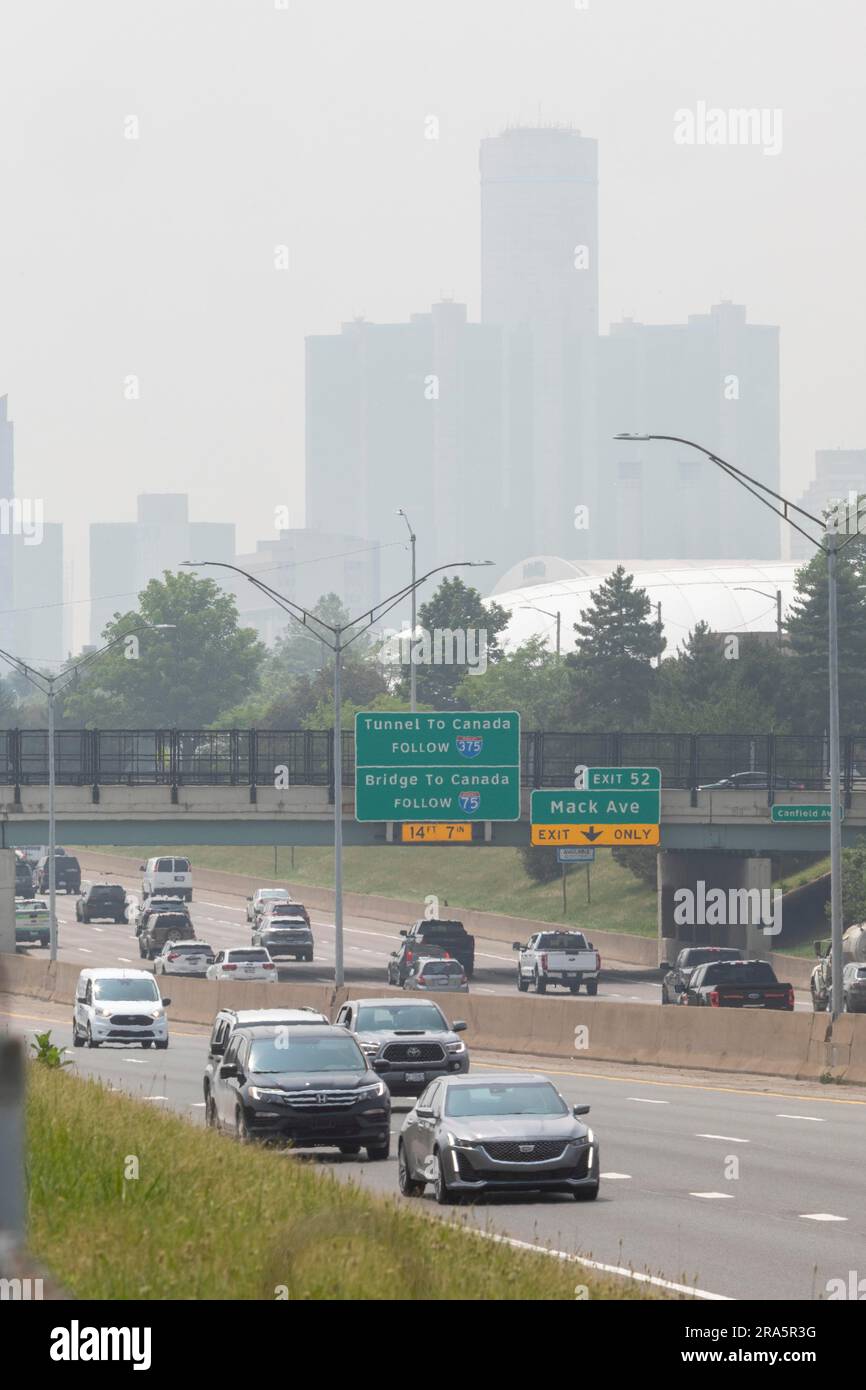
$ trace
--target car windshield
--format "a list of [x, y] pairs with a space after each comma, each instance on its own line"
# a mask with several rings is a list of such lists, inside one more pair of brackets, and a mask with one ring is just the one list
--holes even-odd
[[579, 933], [549, 933], [543, 935], [538, 942], [538, 948], [544, 950], [580, 951], [586, 949], [586, 941], [583, 935]]
[[740, 958], [738, 950], [729, 948], [708, 949], [702, 950], [692, 950], [687, 953], [684, 963], [684, 968], [693, 968], [700, 964]]
[[188, 955], [200, 955], [204, 953], [212, 953], [212, 948], [206, 943], [175, 944], [171, 946], [172, 953]]
[[363, 1007], [358, 1010], [358, 1030], [371, 1032], [388, 1031], [448, 1031], [448, 1024], [439, 1009], [433, 1003], [415, 1004], [396, 1003], [392, 1005], [382, 1005]]
[[190, 923], [187, 917], [182, 914], [176, 913], [166, 913], [157, 915], [152, 925], [154, 931], [165, 930], [181, 930], [185, 932], [190, 932]]
[[93, 995], [96, 1000], [111, 1001], [134, 1000], [157, 1001], [161, 998], [155, 979], [131, 978], [100, 978], [93, 981]]
[[427, 961], [423, 966], [422, 974], [427, 975], [462, 975], [463, 971], [458, 962], [448, 961]]
[[285, 901], [289, 901], [289, 896], [284, 890], [276, 889], [260, 890], [258, 896], [259, 900]]
[[741, 964], [721, 962], [707, 967], [704, 977], [704, 985], [767, 985], [776, 983], [774, 972], [768, 964], [761, 962], [753, 962]]
[[265, 962], [269, 959], [267, 952], [263, 949], [247, 949], [249, 950], [238, 949], [227, 952], [227, 960], [234, 962], [245, 962], [254, 963]]
[[92, 897], [117, 898], [124, 896], [124, 889], [118, 886], [102, 885], [96, 885], [90, 891]]
[[362, 1072], [367, 1069], [365, 1060], [358, 1046], [351, 1037], [298, 1037], [290, 1029], [275, 1038], [253, 1040], [250, 1053], [249, 1070], [256, 1073], [317, 1072]]
[[568, 1114], [568, 1109], [552, 1084], [545, 1082], [521, 1082], [462, 1085], [448, 1086], [444, 1114], [451, 1116], [496, 1116], [527, 1115], [550, 1116]]

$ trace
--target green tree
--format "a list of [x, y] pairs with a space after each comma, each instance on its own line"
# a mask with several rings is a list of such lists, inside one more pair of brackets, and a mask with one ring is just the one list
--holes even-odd
[[[828, 585], [826, 556], [820, 553], [796, 572], [796, 597], [787, 619], [788, 640], [795, 663], [795, 693], [799, 727], [819, 731], [826, 728], [828, 720]], [[866, 606], [863, 589], [866, 573], [863, 538], [858, 537], [841, 551], [837, 559], [838, 593], [840, 722], [843, 733], [866, 731]]]
[[634, 577], [620, 565], [590, 596], [590, 605], [582, 615], [583, 621], [575, 623], [576, 652], [566, 658], [572, 685], [572, 716], [580, 728], [633, 729], [645, 725], [652, 691], [657, 674], [651, 662], [659, 659], [666, 643], [657, 623], [650, 617], [651, 604], [645, 589], [634, 587]]
[[[855, 846], [842, 851], [842, 906], [843, 928], [866, 922], [866, 842], [860, 842]], [[825, 903], [825, 914], [829, 920], [831, 912], [831, 902]]]
[[[139, 610], [116, 615], [103, 631], [105, 641], [139, 629], [137, 658], [129, 659], [127, 643], [121, 643], [82, 672], [62, 698], [64, 721], [108, 727], [171, 728], [201, 729], [213, 723], [220, 713], [256, 686], [265, 650], [253, 629], [239, 627], [235, 599], [221, 590], [212, 580], [187, 573], [165, 572], [162, 580], [152, 580], [139, 596]], [[141, 625], [174, 624], [174, 631], [148, 632]]]
[[561, 729], [567, 722], [570, 691], [569, 675], [565, 663], [548, 650], [542, 637], [532, 637], [512, 652], [505, 655], [482, 674], [466, 676], [455, 691], [456, 698], [463, 707], [482, 710], [517, 710], [521, 716], [521, 727], [525, 730]]
[[[429, 601], [418, 609], [417, 621], [432, 643], [434, 632], [462, 634], [468, 650], [470, 631], [477, 634], [486, 633], [485, 648], [475, 648], [476, 652], [485, 649], [488, 666], [499, 662], [503, 656], [498, 637], [510, 621], [511, 614], [494, 602], [484, 603], [478, 590], [464, 584], [460, 577], [444, 579]], [[468, 664], [447, 661], [450, 645], [447, 639], [443, 651], [446, 656], [446, 663], [417, 663], [416, 674], [417, 698], [433, 709], [470, 708], [457, 694], [457, 689], [469, 672]], [[399, 688], [400, 694], [405, 696], [409, 690], [409, 673], [406, 667]]]
[[550, 883], [561, 876], [562, 870], [557, 858], [556, 848], [552, 847], [525, 846], [520, 846], [520, 855], [523, 866], [528, 876], [535, 882], [539, 884]]
[[664, 662], [657, 674], [650, 701], [649, 726], [656, 730], [696, 733], [731, 733], [787, 730], [788, 724], [783, 714], [790, 658], [773, 646], [746, 637], [739, 639], [738, 647], [730, 647], [722, 635], [712, 633], [706, 623], [700, 622], [688, 636], [676, 656]]

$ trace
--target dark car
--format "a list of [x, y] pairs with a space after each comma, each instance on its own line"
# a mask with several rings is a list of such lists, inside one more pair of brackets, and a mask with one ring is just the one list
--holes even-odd
[[292, 957], [297, 961], [312, 962], [314, 945], [312, 930], [303, 917], [287, 913], [285, 916], [267, 916], [259, 919], [258, 925], [254, 926], [251, 933], [251, 945], [261, 946], [267, 949], [272, 959]]
[[[79, 893], [81, 886], [81, 871], [79, 861], [73, 856], [55, 853], [55, 886], [58, 891], [63, 890], [68, 894]], [[46, 854], [38, 861], [34, 876], [34, 887], [36, 891], [43, 894], [49, 891], [49, 858]]]
[[795, 1002], [793, 986], [787, 982], [779, 982], [769, 962], [760, 960], [746, 960], [712, 962], [698, 966], [693, 972], [683, 1001], [687, 1006], [779, 1010], [793, 1011]]
[[125, 922], [126, 898], [126, 890], [119, 884], [100, 884], [84, 883], [82, 887], [82, 894], [76, 902], [76, 919], [85, 923], [97, 920], [109, 920], [119, 923]]
[[467, 1029], [465, 1021], [457, 1020], [450, 1024], [436, 1002], [426, 999], [409, 1000], [396, 997], [384, 997], [346, 1001], [341, 1007], [334, 1022], [353, 1033], [374, 1070], [385, 1080], [392, 1095], [417, 1095], [435, 1078], [451, 1074], [462, 1074], [469, 1071], [470, 1058], [467, 1046], [457, 1035]]
[[426, 1184], [431, 1182], [437, 1202], [443, 1204], [488, 1191], [529, 1191], [570, 1193], [577, 1200], [595, 1200], [599, 1190], [599, 1147], [591, 1130], [578, 1118], [589, 1112], [589, 1105], [569, 1106], [547, 1076], [528, 1073], [505, 1073], [494, 1076], [447, 1078], [431, 1083], [405, 1120], [398, 1144], [398, 1180], [403, 1196], [420, 1196]]
[[175, 895], [159, 894], [145, 899], [135, 911], [134, 915], [136, 936], [140, 936], [149, 919], [160, 913], [168, 912], [183, 915], [191, 928], [192, 924], [190, 912], [185, 900]]
[[393, 968], [389, 964], [388, 973], [389, 982], [402, 987], [409, 967], [420, 957], [435, 958], [439, 954], [455, 959], [463, 966], [467, 979], [472, 979], [474, 971], [475, 939], [466, 930], [462, 922], [443, 919], [422, 919], [399, 933], [404, 940], [401, 949], [392, 956]]
[[33, 872], [29, 863], [24, 858], [15, 858], [15, 884], [14, 893], [15, 897], [31, 899], [34, 895]]
[[739, 949], [710, 946], [686, 948], [680, 951], [673, 965], [667, 962], [661, 964], [659, 968], [667, 972], [662, 979], [661, 996], [661, 1004], [677, 1004], [681, 1003], [693, 971], [700, 965], [722, 960], [742, 960], [742, 953]]
[[454, 959], [445, 947], [433, 945], [422, 947], [413, 942], [404, 941], [398, 950], [391, 954], [386, 967], [386, 983], [396, 987], [405, 987], [406, 982], [420, 960], [429, 959], [450, 960]]
[[307, 1006], [291, 1008], [277, 1006], [272, 1009], [223, 1009], [218, 1012], [213, 1023], [203, 1081], [205, 1120], [206, 1126], [213, 1127], [215, 1123], [213, 1111], [212, 1092], [214, 1074], [221, 1064], [231, 1037], [236, 1029], [269, 1029], [299, 1026], [322, 1026], [331, 1027], [330, 1021], [324, 1014]]
[[326, 1026], [278, 1027], [234, 1030], [212, 1083], [212, 1115], [215, 1127], [233, 1132], [242, 1142], [257, 1138], [290, 1141], [295, 1148], [336, 1147], [344, 1154], [355, 1155], [364, 1147], [370, 1160], [386, 1160], [390, 1152], [390, 1098], [384, 1082], [375, 1074], [355, 1040], [341, 1028]]
[[139, 933], [139, 949], [141, 958], [154, 959], [160, 953], [168, 941], [188, 941], [196, 939], [196, 935], [188, 916], [179, 912], [161, 912], [149, 916]]
[[[734, 773], [716, 781], [698, 786], [698, 791], [704, 791], [731, 789], [745, 789], [766, 790], [769, 786], [768, 773], [762, 769], [743, 772]], [[805, 790], [805, 782], [799, 779], [776, 775], [773, 780], [773, 785], [777, 789]]]
[[847, 1012], [866, 1012], [866, 965], [856, 962], [852, 962], [843, 967], [842, 987], [843, 991], [843, 1009]]

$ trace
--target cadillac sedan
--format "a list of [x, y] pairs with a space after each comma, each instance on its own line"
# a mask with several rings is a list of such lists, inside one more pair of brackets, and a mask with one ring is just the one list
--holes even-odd
[[569, 1106], [549, 1079], [540, 1074], [504, 1073], [492, 1079], [465, 1076], [444, 1077], [429, 1084], [404, 1122], [398, 1145], [398, 1177], [401, 1194], [408, 1197], [420, 1196], [430, 1182], [437, 1202], [444, 1205], [467, 1195], [496, 1191], [547, 1191], [569, 1193], [577, 1200], [595, 1200], [599, 1190], [599, 1155], [597, 1139], [579, 1117], [589, 1113], [589, 1105]]

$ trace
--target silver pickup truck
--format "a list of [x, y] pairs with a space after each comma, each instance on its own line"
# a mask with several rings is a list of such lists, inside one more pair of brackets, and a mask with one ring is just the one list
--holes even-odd
[[513, 943], [513, 949], [519, 952], [517, 975], [517, 989], [524, 993], [532, 984], [537, 994], [544, 994], [549, 986], [560, 985], [568, 988], [573, 995], [579, 992], [581, 984], [585, 984], [587, 995], [593, 996], [597, 994], [601, 960], [599, 954], [581, 932], [549, 930], [535, 933], [525, 945], [518, 942]]

